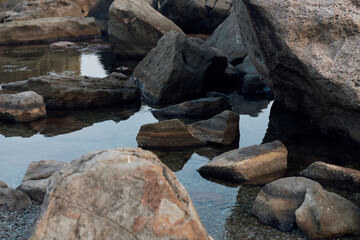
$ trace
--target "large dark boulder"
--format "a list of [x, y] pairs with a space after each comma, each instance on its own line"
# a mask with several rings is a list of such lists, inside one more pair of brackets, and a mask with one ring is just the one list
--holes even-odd
[[144, 97], [150, 102], [154, 104], [159, 104], [176, 103], [203, 96], [206, 91], [217, 86], [216, 84], [221, 85], [221, 79], [227, 65], [227, 59], [218, 51], [210, 47], [202, 40], [185, 36], [173, 31], [167, 34], [159, 40], [156, 48], [152, 49], [150, 53], [138, 64], [133, 73]]
[[284, 1], [271, 0], [267, 1], [255, 0], [243, 0], [234, 2], [234, 7], [245, 45], [252, 60], [260, 74], [264, 76], [264, 81], [274, 92], [275, 98], [294, 110], [298, 109], [305, 113], [319, 126], [324, 130], [341, 134], [345, 134], [355, 141], [360, 143], [360, 90], [359, 85], [360, 65], [360, 23], [359, 19], [360, 9], [357, 1], [334, 1], [328, 2], [304, 0]]

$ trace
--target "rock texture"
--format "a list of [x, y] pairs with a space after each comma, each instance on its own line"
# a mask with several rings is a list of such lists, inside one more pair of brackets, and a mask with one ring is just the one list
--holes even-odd
[[323, 162], [314, 162], [304, 170], [300, 173], [300, 175], [313, 179], [333, 180], [338, 181], [350, 182], [355, 183], [359, 183], [360, 185], [360, 171], [353, 169], [338, 166], [330, 164], [327, 164]]
[[311, 239], [330, 239], [348, 234], [352, 234], [360, 236], [360, 208], [355, 205], [346, 199], [336, 194], [323, 190], [316, 191], [313, 189], [309, 189], [305, 195], [305, 199], [301, 207], [296, 210], [296, 223], [307, 235]]
[[2, 88], [8, 91], [25, 91], [29, 90], [37, 92], [40, 95], [44, 97], [45, 103], [47, 108], [57, 109], [62, 108], [83, 108], [97, 106], [111, 105], [129, 102], [139, 102], [140, 98], [140, 94], [138, 88], [125, 75], [113, 74], [104, 78], [96, 78], [84, 76], [74, 76], [63, 74], [50, 73], [39, 77], [34, 77], [24, 81], [15, 82], [3, 85]]
[[105, 239], [210, 239], [199, 218], [190, 198], [183, 187], [177, 180], [176, 175], [164, 165], [160, 161], [153, 153], [139, 149], [128, 149], [120, 148], [116, 149], [92, 152], [72, 162], [70, 166], [52, 176], [50, 190], [47, 194], [31, 240], [60, 238], [65, 239], [84, 238]]
[[273, 141], [275, 142], [259, 145], [255, 145], [239, 149], [236, 149], [225, 153], [218, 156], [198, 169], [199, 173], [204, 176], [215, 178], [238, 183], [247, 181], [251, 182], [269, 175], [276, 174], [281, 176], [287, 168], [287, 151], [284, 145], [279, 141]]
[[211, 48], [202, 40], [185, 36], [173, 31], [167, 34], [160, 39], [156, 48], [152, 49], [150, 53], [138, 64], [133, 73], [144, 96], [148, 101], [154, 104], [159, 104], [178, 103], [187, 100], [202, 97], [206, 91], [211, 89], [216, 84], [220, 85], [219, 80], [225, 71], [227, 64], [226, 57], [219, 52]]
[[196, 118], [200, 118], [208, 116], [212, 117], [213, 116], [231, 108], [228, 99], [224, 97], [208, 97], [206, 98], [202, 98], [194, 100], [187, 101], [179, 104], [169, 106], [155, 111], [156, 114], [160, 114], [164, 116], [173, 117], [171, 116], [179, 117]]
[[283, 178], [272, 182], [264, 186], [256, 198], [253, 207], [253, 212], [259, 219], [267, 224], [277, 227], [283, 231], [291, 231], [296, 225], [295, 211], [303, 204], [307, 190], [312, 189], [317, 191], [322, 189], [321, 185], [314, 181], [300, 177], [290, 177], [288, 178]]
[[0, 45], [10, 45], [28, 43], [35, 43], [52, 42], [66, 39], [67, 40], [77, 40], [91, 37], [92, 36], [100, 36], [101, 32], [97, 26], [93, 18], [62, 17], [63, 18], [45, 18], [23, 21], [16, 21], [0, 24]]
[[183, 34], [182, 30], [172, 22], [158, 12], [143, 0], [130, 0], [126, 1], [120, 0], [115, 0], [111, 5], [109, 11], [109, 19], [108, 28], [109, 40], [113, 47], [116, 54], [128, 56], [145, 56], [151, 49], [155, 47], [159, 39], [168, 32], [173, 30]]
[[240, 133], [239, 132], [239, 115], [229, 110], [227, 110], [210, 119], [197, 122], [190, 125], [189, 126], [193, 135], [197, 138], [205, 142], [214, 143], [222, 145], [226, 145], [237, 144], [239, 140]]
[[323, 2], [319, 0], [312, 1], [308, 0], [282, 1], [272, 0], [268, 1], [254, 0], [244, 0], [235, 2], [235, 9], [245, 45], [252, 60], [259, 71], [264, 76], [265, 83], [274, 91], [275, 99], [282, 101], [293, 110], [299, 109], [304, 112], [318, 125], [325, 130], [347, 135], [355, 141], [360, 142], [360, 91], [359, 87], [360, 63], [360, 10], [358, 2], [353, 0]]
[[0, 181], [0, 188], [8, 188], [8, 185], [4, 182]]
[[0, 188], [0, 212], [6, 211], [19, 210], [24, 209], [31, 205], [31, 201], [28, 196], [24, 193], [18, 190], [10, 188]]
[[58, 50], [63, 50], [73, 47], [77, 46], [76, 45], [75, 43], [67, 41], [61, 41], [53, 43], [50, 45], [50, 49], [55, 51]]
[[171, 20], [183, 29], [187, 33], [196, 33], [211, 34], [215, 30], [217, 26], [223, 22], [230, 13], [230, 11], [232, 4], [232, 0], [168, 0], [164, 0], [159, 2], [161, 3], [158, 11]]
[[27, 171], [20, 186], [16, 189], [26, 193], [31, 199], [40, 202], [42, 202], [49, 184], [49, 179], [53, 173], [57, 172], [62, 168], [68, 165], [69, 163], [62, 162], [58, 162], [53, 160], [44, 160], [37, 162], [31, 162], [28, 167]]
[[46, 117], [46, 109], [43, 97], [32, 91], [28, 91], [15, 94], [0, 94], [0, 118], [2, 119], [9, 120], [17, 122], [30, 122], [42, 118]]
[[228, 58], [229, 64], [236, 65], [242, 62], [247, 55], [246, 47], [244, 46], [241, 38], [240, 31], [236, 16], [233, 11], [226, 19], [223, 23], [222, 22], [206, 41], [209, 45], [218, 49]]

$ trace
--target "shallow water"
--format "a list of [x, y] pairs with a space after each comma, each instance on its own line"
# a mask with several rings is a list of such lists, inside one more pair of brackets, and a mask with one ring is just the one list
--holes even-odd
[[[158, 121], [151, 113], [152, 108], [145, 105], [140, 106], [112, 107], [107, 108], [77, 111], [63, 111], [51, 112], [50, 118], [27, 124], [19, 124], [0, 122], [0, 179], [13, 187], [20, 184], [30, 161], [48, 160], [71, 161], [90, 151], [120, 147], [137, 147], [136, 137], [141, 125]], [[199, 148], [168, 152], [155, 151], [162, 161], [173, 170], [190, 195], [201, 218], [209, 233], [216, 239], [303, 239], [304, 237], [300, 232], [282, 233], [274, 228], [261, 224], [251, 213], [251, 206], [260, 188], [251, 186], [242, 186], [232, 187], [209, 181], [201, 177], [196, 170], [213, 157], [229, 149], [219, 149], [212, 147]], [[305, 126], [299, 126], [295, 122], [295, 127], [288, 123], [293, 121], [281, 110], [276, 112], [277, 107], [271, 110], [273, 103], [266, 100], [258, 101], [248, 101], [236, 93], [232, 93], [231, 98], [234, 111], [240, 114], [240, 147], [263, 143], [264, 136], [267, 141], [275, 139], [282, 139], [289, 149], [289, 175], [296, 175], [312, 161], [319, 159], [340, 163], [336, 159], [346, 155], [346, 165], [360, 169], [357, 151], [350, 150], [341, 146], [337, 148], [319, 137], [316, 143], [309, 141], [315, 139], [312, 134], [303, 136], [294, 142], [292, 138], [298, 134], [293, 128], [304, 132]], [[51, 52], [47, 45], [32, 47], [0, 48], [0, 84], [13, 81], [18, 81], [50, 72], [71, 72], [75, 74], [102, 77], [108, 74], [117, 67], [122, 65], [134, 67], [136, 63], [116, 59], [106, 47], [101, 49], [85, 46], [81, 49], [72, 49], [61, 52]], [[345, 192], [337, 190], [341, 194], [360, 206], [360, 197], [358, 193]], [[311, 134], [316, 132], [310, 129]], [[269, 124], [270, 109], [271, 115]]]

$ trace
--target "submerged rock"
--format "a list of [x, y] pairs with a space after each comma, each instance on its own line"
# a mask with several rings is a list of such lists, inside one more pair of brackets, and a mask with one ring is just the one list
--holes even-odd
[[309, 189], [322, 190], [322, 186], [317, 182], [301, 177], [290, 177], [288, 178], [283, 178], [272, 182], [264, 186], [256, 198], [252, 208], [254, 213], [262, 222], [276, 227], [283, 231], [290, 231], [295, 228], [296, 222], [295, 211], [303, 204], [306, 194]]
[[274, 142], [237, 149], [227, 152], [218, 156], [198, 169], [199, 173], [203, 176], [239, 183], [245, 182], [254, 183], [261, 180], [261, 178], [266, 178], [270, 175], [276, 175], [275, 179], [282, 176], [287, 167], [287, 151], [284, 145], [279, 141], [274, 141]]
[[160, 1], [159, 13], [160, 12], [166, 17], [170, 19], [179, 26], [187, 33], [196, 33], [211, 34], [215, 30], [217, 26], [223, 22], [230, 13], [230, 11], [232, 4], [231, 0], [173, 0]]
[[24, 209], [30, 206], [31, 205], [31, 201], [27, 195], [21, 191], [15, 189], [9, 188], [0, 188], [0, 212], [6, 211], [19, 210]]
[[325, 2], [317, 0], [276, 1], [245, 0], [234, 2], [234, 8], [238, 18], [243, 40], [253, 63], [264, 78], [265, 83], [274, 91], [275, 98], [293, 110], [299, 109], [305, 113], [319, 126], [324, 130], [348, 135], [353, 140], [360, 142], [360, 90], [359, 86], [360, 64], [360, 37], [359, 33], [360, 25], [359, 17], [360, 13], [359, 3], [352, 0]]
[[313, 179], [331, 180], [358, 183], [360, 184], [360, 171], [353, 169], [343, 167], [330, 164], [327, 164], [323, 162], [314, 162], [304, 170], [300, 173], [300, 175]]
[[57, 40], [76, 40], [88, 38], [92, 36], [100, 36], [101, 34], [100, 30], [97, 26], [93, 18], [60, 17], [58, 18], [45, 18], [23, 21], [17, 21], [0, 24], [0, 45], [12, 45], [17, 44], [32, 43], [53, 42]]
[[47, 108], [55, 109], [66, 108], [84, 108], [88, 107], [110, 105], [133, 102], [139, 102], [140, 98], [139, 90], [130, 79], [123, 75], [121, 76], [114, 74], [104, 78], [98, 78], [83, 76], [74, 76], [63, 74], [50, 73], [39, 77], [34, 77], [27, 80], [5, 84], [1, 87], [5, 90], [12, 91], [24, 91], [31, 90], [36, 92], [40, 95], [44, 97], [45, 103]]
[[50, 45], [50, 49], [53, 50], [64, 50], [68, 48], [70, 48], [76, 46], [76, 44], [72, 42], [66, 41], [61, 41], [53, 43]]
[[297, 225], [305, 232], [310, 239], [330, 239], [348, 234], [353, 234], [360, 237], [360, 208], [346, 199], [336, 194], [323, 190], [319, 190], [309, 189], [306, 194], [303, 204], [295, 211]]
[[125, 1], [121, 0], [115, 0], [111, 5], [109, 11], [109, 19], [108, 28], [109, 40], [113, 47], [116, 54], [128, 56], [145, 56], [150, 50], [156, 46], [159, 39], [168, 32], [173, 30], [183, 34], [182, 30], [171, 21], [158, 12], [143, 0], [129, 0]]
[[35, 92], [31, 91], [28, 91], [15, 94], [0, 94], [0, 118], [2, 119], [9, 120], [17, 122], [30, 122], [42, 118], [46, 117], [46, 108], [44, 102], [44, 98]]
[[164, 165], [160, 161], [153, 153], [139, 149], [118, 148], [117, 149], [98, 151], [87, 154], [72, 162], [69, 167], [53, 175], [49, 192], [46, 196], [31, 239], [43, 239], [56, 238], [67, 239], [82, 238], [111, 239], [210, 239], [196, 212], [191, 200], [183, 186], [179, 183], [174, 173]]
[[195, 38], [187, 37], [173, 31], [167, 34], [160, 39], [156, 48], [152, 49], [150, 53], [140, 62], [133, 72], [133, 76], [135, 77], [144, 97], [150, 102], [154, 104], [158, 104], [177, 103], [182, 101], [201, 97], [216, 84], [220, 84], [220, 77], [224, 74], [227, 64], [226, 57], [222, 55], [219, 51], [210, 47], [202, 40]]

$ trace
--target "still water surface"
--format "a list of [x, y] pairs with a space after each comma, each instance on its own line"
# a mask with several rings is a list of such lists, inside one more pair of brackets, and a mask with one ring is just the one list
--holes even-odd
[[[22, 124], [0, 123], [0, 179], [13, 187], [19, 186], [29, 164], [32, 161], [46, 160], [71, 161], [90, 151], [120, 147], [137, 147], [136, 137], [141, 125], [158, 121], [151, 113], [151, 107], [144, 105], [140, 106], [128, 106], [76, 111], [58, 112], [52, 113], [53, 117], [28, 124]], [[176, 174], [179, 180], [188, 191], [203, 222], [209, 233], [216, 239], [293, 239], [301, 239], [305, 236], [298, 232], [290, 233], [282, 233], [271, 227], [265, 226], [258, 222], [251, 214], [251, 206], [260, 188], [248, 186], [230, 187], [209, 181], [201, 177], [196, 170], [210, 159], [224, 151], [209, 147], [172, 152], [155, 152]], [[72, 49], [61, 52], [51, 52], [47, 45], [31, 47], [0, 48], [0, 84], [15, 81], [24, 80], [30, 77], [45, 74], [49, 72], [72, 72], [72, 74], [102, 77], [113, 71], [116, 66], [127, 65], [132, 67], [137, 63], [115, 60], [110, 51], [106, 50], [87, 51]], [[270, 110], [273, 103], [265, 100], [259, 101], [246, 101], [239, 95], [233, 92], [231, 100], [234, 107], [234, 111], [240, 114], [240, 135], [239, 147], [262, 143], [268, 127]], [[351, 194], [352, 198], [356, 201], [360, 198], [358, 194]]]

